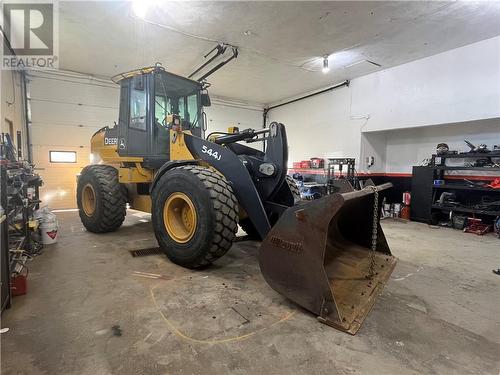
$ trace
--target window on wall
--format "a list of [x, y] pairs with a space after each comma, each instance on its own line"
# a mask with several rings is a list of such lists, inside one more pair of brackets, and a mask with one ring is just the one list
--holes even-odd
[[49, 159], [51, 163], [76, 163], [77, 161], [77, 157], [76, 152], [72, 151], [50, 151], [49, 154]]

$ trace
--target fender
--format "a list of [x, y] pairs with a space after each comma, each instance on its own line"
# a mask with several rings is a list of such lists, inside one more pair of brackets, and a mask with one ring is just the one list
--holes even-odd
[[180, 166], [187, 165], [195, 165], [199, 164], [197, 160], [176, 160], [172, 161], [169, 161], [162, 165], [162, 166], [155, 174], [149, 190], [151, 194], [158, 181], [164, 173], [165, 173], [169, 170]]

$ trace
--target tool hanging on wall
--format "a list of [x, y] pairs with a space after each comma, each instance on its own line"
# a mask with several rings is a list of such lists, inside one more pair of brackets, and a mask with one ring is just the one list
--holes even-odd
[[469, 152], [474, 153], [474, 152], [479, 153], [489, 153], [490, 151], [487, 147], [487, 146], [488, 145], [484, 144], [475, 145], [468, 141], [469, 140], [464, 140], [464, 141], [470, 149]]
[[188, 78], [195, 79], [194, 76], [201, 72], [217, 59], [219, 57], [224, 55], [229, 47], [232, 53], [233, 54], [226, 59], [222, 61], [200, 77], [195, 80], [200, 82], [207, 78], [232, 60], [238, 57], [238, 47], [223, 43], [220, 43], [216, 46], [204, 56], [205, 60], [208, 56], [212, 55], [209, 59], [188, 76]]

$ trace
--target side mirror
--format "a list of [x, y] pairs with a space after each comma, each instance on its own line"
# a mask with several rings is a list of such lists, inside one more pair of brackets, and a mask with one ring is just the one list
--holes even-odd
[[203, 107], [207, 107], [211, 106], [211, 101], [210, 97], [208, 93], [201, 93], [201, 103]]
[[135, 90], [144, 91], [144, 75], [140, 74], [133, 77], [133, 87]]

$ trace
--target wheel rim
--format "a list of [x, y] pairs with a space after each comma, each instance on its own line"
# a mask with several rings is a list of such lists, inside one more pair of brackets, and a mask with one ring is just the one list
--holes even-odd
[[192, 238], [196, 230], [197, 220], [196, 210], [192, 201], [185, 193], [177, 192], [170, 195], [164, 204], [163, 219], [165, 228], [170, 237], [179, 243], [186, 243]]
[[92, 185], [90, 184], [86, 184], [83, 189], [82, 194], [82, 202], [83, 210], [86, 215], [90, 217], [94, 214], [96, 207], [96, 196], [95, 191]]

